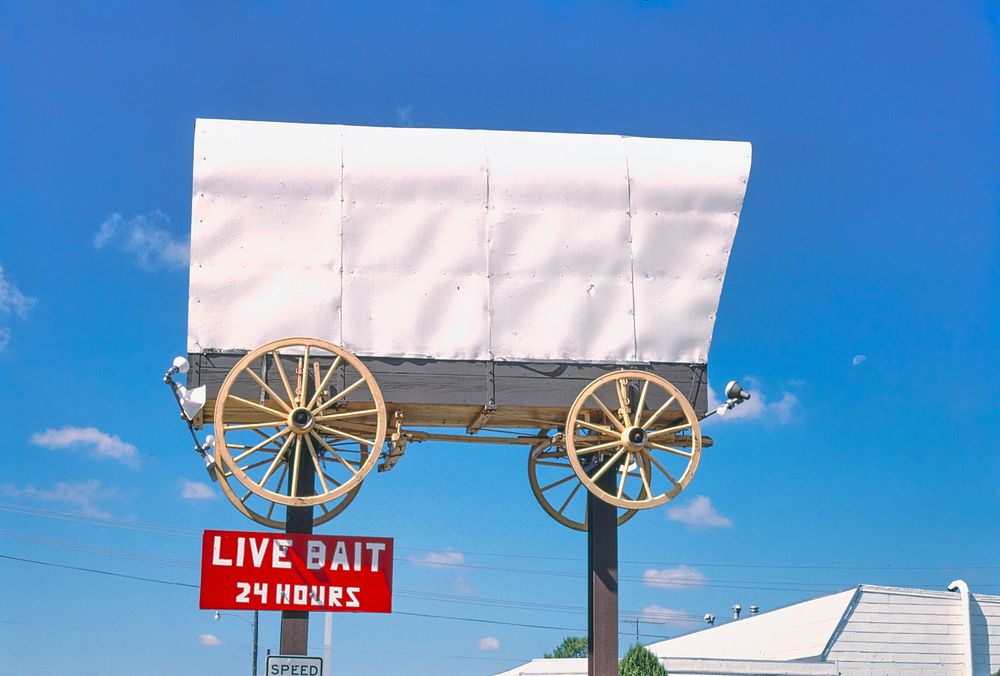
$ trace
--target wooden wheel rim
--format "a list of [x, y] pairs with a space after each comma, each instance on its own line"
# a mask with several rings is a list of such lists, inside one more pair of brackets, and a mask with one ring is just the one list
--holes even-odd
[[[684, 395], [670, 382], [654, 374], [636, 370], [623, 370], [604, 375], [591, 382], [578, 396], [567, 415], [565, 439], [567, 455], [576, 475], [587, 489], [608, 503], [624, 509], [646, 509], [662, 505], [674, 499], [691, 482], [700, 461], [702, 442], [699, 423], [695, 411]], [[621, 458], [627, 463], [637, 456], [647, 459], [649, 465], [656, 468], [643, 482], [645, 498], [629, 500], [620, 487], [614, 495], [599, 486], [586, 470], [581, 459], [591, 455], [599, 451], [605, 459], [601, 473], [610, 471]], [[640, 404], [646, 402], [650, 387], [661, 388], [667, 397], [666, 403], [648, 414], [644, 407], [637, 411], [638, 421], [631, 420], [632, 413], [621, 414], [627, 403], [622, 400], [622, 388], [616, 386], [617, 398], [612, 402], [606, 402], [595, 395], [601, 388], [617, 381], [638, 381], [641, 385]], [[666, 451], [646, 445], [658, 436], [674, 440], [666, 434], [690, 430], [689, 450], [663, 444], [672, 450]], [[683, 472], [678, 472], [679, 478], [664, 468], [659, 452], [687, 458]], [[608, 420], [605, 426], [592, 423], [582, 414], [585, 408], [600, 408]], [[578, 432], [602, 427], [595, 436], [599, 444], [581, 445]], [[680, 413], [682, 422], [663, 426], [656, 425], [676, 404], [675, 414]], [[633, 445], [626, 441], [627, 434], [636, 429], [643, 430], [643, 445]], [[619, 485], [626, 485], [627, 475]], [[670, 486], [661, 492], [659, 486]], [[598, 451], [590, 450], [599, 446], [603, 447]]]
[[[350, 352], [334, 344], [314, 338], [297, 337], [272, 341], [248, 353], [230, 370], [219, 391], [214, 416], [217, 445], [217, 461], [249, 491], [272, 502], [289, 506], [319, 505], [343, 497], [358, 487], [375, 466], [385, 439], [387, 418], [384, 400], [375, 379], [365, 365]], [[271, 416], [272, 420], [266, 427], [286, 428], [278, 439], [284, 439], [267, 474], [259, 483], [250, 476], [231, 453], [226, 432], [235, 430], [226, 419], [226, 404], [231, 398]], [[331, 400], [321, 402], [317, 393], [308, 401], [294, 391], [278, 359], [278, 350], [291, 347], [302, 348], [303, 363], [308, 362], [310, 349], [316, 348], [335, 356], [333, 362], [321, 380], [319, 390], [323, 390], [337, 367], [345, 363], [356, 371], [359, 378], [339, 392]], [[325, 451], [353, 472], [351, 477], [331, 489], [322, 478], [319, 485], [323, 490], [312, 495], [293, 496], [270, 490], [264, 486], [282, 459], [294, 461], [295, 456], [304, 454], [318, 466]], [[271, 388], [265, 390], [281, 408], [270, 408], [232, 395], [231, 391], [237, 379], [246, 374], [260, 385], [262, 381], [248, 366], [273, 352], [286, 397], [281, 396]], [[357, 413], [333, 414], [327, 409], [360, 386], [367, 387], [373, 401], [365, 413], [375, 418], [375, 422], [350, 424], [349, 429], [357, 431], [359, 425], [375, 433], [366, 438], [341, 429], [339, 423], [323, 419], [330, 416], [361, 417]], [[339, 438], [354, 440], [370, 448], [355, 470], [317, 431], [332, 432]], [[302, 432], [292, 429], [291, 415], [304, 408], [324, 423]], [[303, 379], [310, 376], [312, 370], [305, 363]], [[269, 453], [273, 451], [265, 446], [260, 452]], [[242, 424], [237, 421], [230, 423], [235, 426]]]
[[[279, 504], [256, 495], [258, 500], [265, 502], [269, 505], [268, 512], [263, 514], [252, 508], [238, 497], [230, 482], [233, 478], [232, 473], [216, 458], [215, 463], [219, 478], [220, 487], [226, 497], [236, 509], [248, 518], [266, 527], [284, 531], [286, 527], [286, 522], [272, 518], [274, 508]], [[323, 510], [320, 515], [313, 518], [313, 526], [318, 526], [327, 522], [341, 513], [354, 501], [361, 489], [360, 485], [341, 499], [331, 508], [325, 508], [325, 504], [320, 506]]]
[[[583, 520], [578, 520], [566, 514], [567, 510], [571, 507], [582, 484], [577, 478], [564, 450], [552, 445], [532, 447], [528, 457], [528, 476], [532, 491], [539, 504], [548, 515], [561, 524], [574, 530], [585, 532], [589, 530], [586, 518], [586, 503], [584, 499]], [[554, 469], [566, 468], [567, 474], [572, 480], [562, 477], [542, 485], [539, 479], [539, 463], [551, 464]], [[556, 507], [546, 494], [548, 490], [558, 488], [558, 484], [563, 481], [571, 485], [568, 495], [559, 500], [560, 506]], [[622, 512], [618, 517], [617, 523], [619, 527], [637, 514], [638, 510], [630, 509]], [[580, 512], [578, 507], [575, 511]]]

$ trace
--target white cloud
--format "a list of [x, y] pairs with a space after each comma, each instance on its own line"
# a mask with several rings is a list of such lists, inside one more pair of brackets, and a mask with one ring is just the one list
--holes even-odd
[[22, 318], [26, 317], [28, 311], [35, 302], [34, 298], [29, 297], [22, 293], [18, 287], [6, 278], [3, 267], [0, 265], [0, 311], [4, 314], [9, 314], [13, 313]]
[[117, 460], [133, 468], [139, 467], [139, 458], [137, 448], [130, 443], [124, 441], [116, 435], [111, 435], [93, 427], [80, 428], [76, 427], [65, 427], [60, 429], [48, 429], [43, 432], [33, 434], [29, 441], [33, 444], [51, 449], [56, 449], [79, 446], [90, 446], [89, 455], [94, 458], [107, 458]]
[[656, 604], [651, 604], [642, 609], [636, 618], [642, 622], [646, 622], [664, 625], [670, 625], [690, 627], [691, 623], [699, 621], [697, 618], [682, 610], [677, 610], [663, 607]]
[[397, 126], [408, 127], [413, 126], [412, 114], [415, 107], [411, 104], [401, 108], [396, 108]]
[[200, 634], [198, 637], [199, 642], [202, 646], [209, 647], [217, 647], [223, 645], [223, 641], [216, 636], [211, 634]]
[[685, 565], [681, 565], [673, 568], [663, 569], [646, 569], [643, 574], [644, 586], [663, 589], [690, 588], [701, 586], [705, 583], [706, 579], [705, 575], [693, 568]]
[[[5, 315], [15, 314], [22, 319], [26, 317], [29, 310], [36, 302], [34, 298], [27, 296], [12, 282], [6, 278], [3, 267], [0, 265], [0, 314]], [[11, 341], [12, 337], [10, 331], [6, 327], [0, 326], [0, 352], [4, 351]]]
[[99, 480], [94, 479], [89, 481], [69, 482], [56, 482], [51, 489], [40, 489], [30, 484], [21, 489], [9, 484], [4, 484], [0, 489], [0, 493], [10, 498], [50, 503], [60, 503], [76, 507], [82, 514], [105, 519], [110, 518], [111, 514], [101, 507], [99, 503], [118, 497], [118, 491], [114, 488], [104, 488]]
[[[770, 401], [765, 393], [761, 390], [759, 381], [751, 376], [746, 376], [742, 381], [744, 388], [751, 394], [751, 398], [738, 405], [721, 416], [713, 416], [713, 420], [719, 419], [726, 420], [758, 420], [769, 423], [787, 424], [795, 417], [799, 409], [799, 398], [794, 394], [784, 390], [780, 399], [776, 401]], [[724, 402], [724, 398], [718, 397], [710, 387], [709, 392], [709, 409], [715, 409]]]
[[464, 556], [460, 551], [449, 548], [439, 552], [430, 552], [422, 556], [416, 557], [409, 557], [408, 560], [412, 563], [420, 565], [445, 566], [464, 563]]
[[179, 483], [181, 491], [181, 497], [184, 499], [197, 501], [214, 499], [216, 494], [212, 487], [208, 484], [201, 482], [192, 481], [182, 478]]
[[859, 366], [867, 360], [867, 356], [863, 354], [856, 354], [852, 359], [852, 366]]
[[697, 496], [686, 503], [669, 507], [667, 511], [667, 518], [672, 521], [680, 522], [694, 529], [721, 528], [728, 528], [733, 526], [731, 519], [719, 513], [712, 504], [710, 499], [706, 496]]
[[481, 650], [500, 651], [501, 647], [501, 642], [496, 638], [492, 636], [485, 636], [478, 641], [478, 648]]
[[121, 213], [112, 213], [101, 223], [93, 241], [96, 249], [101, 250], [107, 247], [113, 247], [126, 254], [132, 256], [139, 267], [145, 270], [152, 270], [162, 268], [183, 268], [189, 263], [189, 246], [187, 242], [177, 239], [172, 233], [174, 227], [170, 218], [158, 209], [145, 215], [141, 214], [125, 219]]

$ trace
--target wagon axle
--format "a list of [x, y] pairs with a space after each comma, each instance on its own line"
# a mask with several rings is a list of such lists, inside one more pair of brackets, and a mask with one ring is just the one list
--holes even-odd
[[288, 416], [288, 423], [293, 433], [300, 435], [308, 433], [315, 423], [315, 419], [312, 413], [306, 408], [300, 407], [293, 410]]
[[634, 450], [638, 450], [645, 447], [647, 439], [646, 431], [641, 428], [633, 426], [633, 427], [628, 428], [622, 432], [622, 439], [623, 443]]

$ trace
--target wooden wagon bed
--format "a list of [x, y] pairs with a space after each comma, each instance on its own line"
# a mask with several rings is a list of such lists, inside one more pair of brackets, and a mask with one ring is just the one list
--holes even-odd
[[[479, 427], [532, 428], [563, 425], [568, 407], [584, 387], [598, 376], [619, 369], [619, 365], [589, 365], [576, 363], [447, 361], [362, 357], [361, 361], [369, 368], [379, 385], [390, 412], [403, 411], [408, 426], [462, 428], [475, 432]], [[213, 423], [215, 394], [230, 371], [244, 353], [200, 353], [190, 355], [191, 367], [187, 381], [194, 386], [206, 385], [211, 396], [197, 423]], [[702, 364], [650, 364], [630, 366], [662, 376], [678, 386], [702, 417], [707, 408], [706, 366]], [[250, 408], [240, 413], [249, 422], [260, 422], [261, 415]], [[267, 382], [276, 390], [282, 384], [273, 369], [267, 376]], [[243, 395], [256, 399], [260, 393], [247, 382]], [[333, 381], [340, 390], [348, 384], [342, 372]], [[295, 370], [295, 357], [285, 356], [286, 369]], [[317, 359], [323, 369], [329, 366], [330, 359]]]

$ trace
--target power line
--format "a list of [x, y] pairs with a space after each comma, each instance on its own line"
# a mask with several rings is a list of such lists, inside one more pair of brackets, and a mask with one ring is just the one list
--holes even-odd
[[136, 520], [115, 518], [110, 516], [104, 517], [98, 517], [76, 513], [17, 505], [6, 503], [0, 503], [0, 511], [3, 511], [41, 517], [113, 527], [144, 532], [154, 532], [162, 534], [187, 537], [201, 537], [201, 531], [180, 526], [147, 522]]
[[39, 544], [73, 550], [110, 556], [138, 561], [183, 568], [198, 568], [197, 564], [191, 561], [150, 555], [131, 551], [103, 547], [54, 538], [48, 538], [0, 529], [0, 537], [4, 537]]
[[[400, 611], [393, 610], [393, 614], [430, 618], [500, 625], [527, 628], [567, 631], [582, 633], [586, 633], [586, 629], [582, 629], [573, 627], [562, 627], [547, 625], [540, 625], [524, 623], [520, 623], [464, 617], [439, 615]], [[635, 635], [635, 632], [627, 631], [620, 631], [619, 635]], [[645, 634], [643, 636], [651, 636], [657, 638], [670, 638], [667, 636], [651, 635]]]
[[[25, 540], [78, 551], [84, 551], [134, 560], [145, 561], [195, 569], [196, 564], [175, 559], [166, 559], [108, 548], [104, 548], [51, 538], [38, 538], [29, 535], [0, 530], [0, 536]], [[799, 588], [787, 586], [774, 588], [756, 585], [751, 581], [731, 581], [742, 584], [732, 585], [707, 582], [700, 578], [683, 578], [677, 577], [669, 580], [664, 586], [678, 588], [692, 588], [707, 587], [729, 589], [741, 589], [749, 591], [799, 591], [807, 593], [830, 591], [822, 587]], [[454, 567], [518, 574], [544, 575], [579, 579], [585, 577], [584, 573], [496, 567], [472, 564], [437, 562], [418, 562], [402, 560], [412, 565]], [[619, 582], [643, 582], [644, 578], [632, 576], [619, 576]], [[813, 583], [835, 588], [848, 588], [854, 584]], [[777, 582], [772, 584], [792, 585], [801, 583], [785, 583]]]
[[[587, 614], [587, 607], [578, 606], [499, 599], [475, 596], [465, 596], [423, 592], [403, 589], [393, 589], [394, 596], [449, 603], [463, 603], [469, 605], [496, 607], [568, 614]], [[703, 619], [681, 611], [659, 611], [654, 613], [632, 610], [622, 610], [620, 614], [632, 617], [621, 622], [632, 624], [637, 618], [641, 623], [654, 624], [663, 624], [665, 620], [701, 623]], [[645, 617], [654, 617], [658, 619], [641, 619]]]
[[[481, 661], [494, 661], [517, 662], [519, 663], [530, 662], [532, 658], [490, 657], [478, 656], [467, 656], [440, 654], [413, 652], [407, 651], [369, 650], [354, 648], [339, 648], [338, 646], [337, 651], [382, 655], [388, 654], [393, 655], [416, 657], [424, 657]], [[307, 646], [311, 650], [320, 650], [324, 647], [318, 646]]]
[[[883, 564], [866, 566], [844, 565], [768, 564], [736, 562], [676, 562], [621, 559], [619, 564], [661, 566], [686, 566], [788, 570], [827, 570], [890, 571], [982, 570], [1000, 570], [999, 565], [972, 565], [952, 564], [932, 566], [899, 566], [891, 564]], [[144, 532], [152, 532], [176, 536], [197, 538], [201, 536], [202, 531], [181, 526], [110, 517], [97, 517], [69, 512], [4, 503], [0, 503], [0, 511], [120, 528]], [[560, 561], [586, 561], [581, 557], [563, 557], [557, 556], [468, 551], [463, 553], [472, 556]], [[399, 552], [440, 553], [442, 548], [434, 549], [403, 547], [396, 547]]]
[[161, 584], [189, 588], [199, 589], [198, 585], [166, 580], [129, 575], [110, 571], [89, 568], [36, 560], [0, 554], [0, 558], [39, 565], [104, 575], [114, 577]]
[[[1000, 566], [980, 565], [976, 566], [960, 565], [916, 566], [898, 566], [891, 564], [884, 564], [867, 566], [845, 565], [762, 564], [738, 563], [700, 562], [682, 561], [678, 562], [620, 559], [619, 564], [661, 566], [689, 566], [731, 568], [743, 568], [809, 570], [876, 570], [899, 571], [950, 570], [1000, 570]], [[464, 551], [463, 555], [505, 558], [585, 562], [587, 557], [559, 557], [555, 556]], [[441, 553], [447, 549], [430, 549], [398, 547], [397, 551], [406, 551], [428, 553]]]
[[0, 624], [64, 631], [77, 631], [102, 634], [103, 635], [119, 634], [132, 636], [161, 638], [173, 640], [197, 640], [198, 637], [163, 634], [147, 632], [139, 632], [129, 631], [123, 632], [117, 629], [100, 628], [91, 626], [85, 627], [36, 623], [0, 619]]
[[[144, 632], [123, 632], [117, 629], [34, 623], [0, 619], [0, 624], [29, 627], [36, 629], [45, 629], [51, 631], [77, 631], [107, 635], [116, 634], [141, 637], [158, 638], [173, 640], [197, 641], [197, 637]], [[379, 650], [368, 650], [359, 648], [337, 647], [338, 652], [354, 652], [368, 654], [384, 654], [445, 659], [457, 659], [483, 661], [528, 662], [533, 658], [469, 656], [401, 651]], [[231, 647], [246, 645], [241, 641], [230, 644], [226, 642], [223, 647]], [[322, 650], [321, 646], [309, 646], [310, 650]]]
[[[104, 575], [113, 577], [187, 588], [199, 589], [198, 585], [173, 581], [129, 575], [110, 571], [55, 563], [0, 554], [0, 558], [25, 563]], [[583, 630], [577, 628], [509, 622], [498, 620], [488, 620], [480, 618], [473, 618], [394, 610], [392, 614], [399, 615], [498, 625], [528, 628], [578, 632]], [[626, 632], [618, 633], [630, 636], [633, 632]]]
[[[826, 593], [833, 590], [852, 588], [857, 582], [778, 581], [772, 580], [718, 579], [707, 581], [703, 576], [673, 576], [661, 582], [650, 583], [645, 576], [620, 575], [619, 582], [642, 582], [653, 587], [683, 589], [703, 588], [730, 589], [746, 591], [767, 591], [817, 593]], [[196, 569], [199, 565], [190, 561], [148, 555], [53, 538], [47, 538], [6, 530], [0, 530], [0, 537], [7, 537], [57, 547], [177, 567]], [[460, 562], [428, 561], [409, 558], [400, 561], [409, 565], [480, 570], [525, 575], [535, 575], [578, 579], [586, 577], [582, 572], [546, 570], [493, 566]], [[906, 587], [934, 587], [937, 583], [907, 583]], [[979, 588], [992, 588], [998, 585], [980, 584]]]

